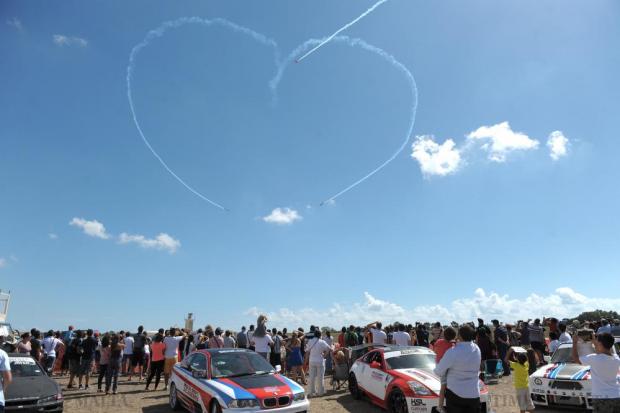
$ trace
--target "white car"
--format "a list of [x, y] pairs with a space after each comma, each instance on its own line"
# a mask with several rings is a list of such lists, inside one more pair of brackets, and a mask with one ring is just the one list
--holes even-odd
[[[439, 394], [441, 385], [439, 377], [433, 373], [436, 363], [436, 353], [424, 347], [400, 347], [396, 346], [375, 348], [354, 362], [350, 370], [349, 383], [349, 389], [354, 399], [359, 399], [363, 396], [367, 396], [372, 403], [390, 412], [405, 413], [437, 413]], [[480, 380], [481, 406], [480, 412], [490, 412], [489, 393], [486, 385]]]
[[[551, 357], [551, 362], [541, 367], [529, 377], [529, 385], [532, 399], [535, 405], [559, 407], [563, 406], [592, 410], [590, 367], [572, 362], [572, 343], [561, 344]], [[615, 351], [620, 353], [620, 338], [616, 336]]]

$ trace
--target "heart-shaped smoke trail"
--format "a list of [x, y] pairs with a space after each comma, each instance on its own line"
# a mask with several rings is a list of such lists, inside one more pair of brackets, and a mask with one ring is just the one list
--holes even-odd
[[143, 142], [153, 155], [171, 176], [196, 196], [221, 210], [228, 211], [224, 206], [207, 197], [187, 183], [172, 170], [153, 147], [143, 132], [135, 110], [132, 94], [132, 80], [135, 67], [136, 58], [140, 51], [149, 45], [151, 41], [162, 36], [170, 29], [178, 28], [187, 24], [198, 24], [208, 26], [221, 26], [236, 32], [249, 36], [261, 44], [273, 48], [274, 62], [277, 69], [276, 74], [269, 84], [274, 97], [277, 93], [277, 88], [287, 67], [294, 61], [299, 62], [327, 43], [332, 41], [354, 47], [358, 47], [364, 50], [378, 55], [397, 69], [405, 74], [411, 89], [413, 102], [408, 130], [403, 142], [392, 156], [364, 176], [332, 196], [324, 200], [320, 205], [334, 200], [362, 183], [385, 167], [391, 162], [405, 149], [411, 138], [415, 121], [418, 99], [417, 85], [413, 74], [401, 63], [388, 53], [378, 47], [368, 44], [362, 39], [339, 36], [337, 34], [350, 27], [369, 14], [377, 7], [388, 0], [380, 0], [358, 17], [329, 36], [322, 39], [310, 39], [292, 51], [286, 59], [280, 61], [279, 49], [276, 42], [260, 33], [221, 18], [209, 19], [197, 17], [185, 17], [165, 22], [157, 28], [148, 32], [143, 41], [132, 48], [127, 69], [127, 93], [129, 105], [134, 123]]

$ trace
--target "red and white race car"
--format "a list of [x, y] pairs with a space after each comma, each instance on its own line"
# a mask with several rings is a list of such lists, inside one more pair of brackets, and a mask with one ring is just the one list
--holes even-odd
[[[426, 347], [384, 347], [374, 349], [355, 361], [350, 370], [349, 383], [349, 389], [354, 399], [359, 399], [364, 395], [368, 396], [373, 403], [391, 412], [400, 413], [437, 413], [439, 393], [441, 385], [439, 377], [433, 373], [436, 363], [436, 354]], [[481, 406], [481, 412], [490, 412], [488, 387], [480, 380]]]
[[309, 402], [305, 396], [304, 389], [297, 383], [281, 375], [262, 357], [253, 351], [242, 349], [210, 349], [197, 351], [190, 354], [180, 363], [175, 365], [172, 371], [169, 399], [170, 405], [175, 411], [184, 408], [192, 412], [220, 413], [225, 412], [247, 413], [267, 410], [274, 413], [300, 413], [309, 411]]

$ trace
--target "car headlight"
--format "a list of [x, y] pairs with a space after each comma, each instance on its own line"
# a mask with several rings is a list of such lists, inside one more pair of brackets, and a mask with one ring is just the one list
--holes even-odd
[[534, 380], [534, 384], [539, 386], [543, 384], [543, 382], [541, 378], [535, 378]]
[[305, 400], [305, 394], [304, 392], [300, 392], [293, 395], [293, 400], [294, 402], [301, 401]]
[[425, 386], [418, 382], [414, 381], [409, 381], [408, 384], [412, 391], [418, 395], [423, 396], [427, 396], [432, 394], [432, 392]]
[[42, 398], [39, 399], [37, 403], [39, 404], [43, 404], [52, 402], [59, 401], [63, 399], [63, 397], [61, 393], [60, 393], [53, 395]]
[[232, 401], [228, 403], [228, 407], [231, 408], [254, 408], [259, 406], [258, 400], [254, 399], [240, 399], [236, 400], [232, 400]]

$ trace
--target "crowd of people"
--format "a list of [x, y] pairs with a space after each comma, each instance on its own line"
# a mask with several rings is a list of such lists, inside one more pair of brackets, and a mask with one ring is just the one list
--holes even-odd
[[[528, 376], [545, 363], [545, 355], [552, 354], [560, 344], [577, 342], [577, 332], [588, 329], [595, 333], [593, 355], [574, 354], [575, 362], [590, 365], [592, 370], [593, 398], [600, 412], [620, 412], [620, 386], [616, 380], [620, 361], [613, 351], [614, 335], [620, 335], [620, 320], [601, 320], [583, 323], [553, 318], [522, 321], [512, 324], [493, 320], [488, 325], [481, 318], [474, 323], [443, 325], [439, 323], [392, 324], [384, 327], [379, 321], [363, 326], [343, 326], [339, 334], [313, 325], [307, 332], [301, 327], [293, 331], [267, 327], [267, 317], [261, 315], [255, 324], [235, 332], [208, 325], [193, 332], [173, 327], [148, 333], [141, 325], [136, 331], [100, 332], [91, 329], [79, 330], [71, 326], [64, 332], [50, 330], [45, 335], [35, 328], [21, 335], [21, 339], [16, 343], [5, 340], [1, 345], [8, 351], [31, 354], [51, 375], [69, 375], [68, 388], [89, 389], [91, 375], [96, 376], [97, 392], [117, 393], [119, 376], [145, 383], [145, 390], [158, 389], [162, 376], [166, 390], [174, 364], [195, 350], [221, 348], [247, 348], [261, 355], [274, 366], [281, 366], [283, 372], [308, 387], [309, 396], [325, 394], [325, 374], [331, 370], [335, 358], [342, 358], [342, 349], [365, 344], [376, 345], [421, 346], [430, 348], [437, 354], [436, 374], [442, 378], [441, 399], [445, 398], [448, 411], [471, 412], [479, 402], [478, 377], [487, 360], [501, 360], [504, 375], [514, 374], [514, 383], [520, 410], [524, 412], [533, 410], [528, 388]], [[512, 351], [517, 346], [526, 349], [525, 353]]]

